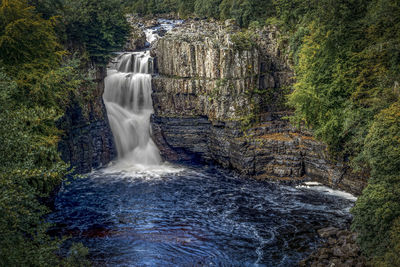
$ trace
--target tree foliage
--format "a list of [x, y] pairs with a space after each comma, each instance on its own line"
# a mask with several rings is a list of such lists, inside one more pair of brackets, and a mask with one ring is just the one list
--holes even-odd
[[[1, 0], [0, 5], [0, 144], [0, 186], [0, 265], [36, 266], [79, 265], [79, 255], [87, 253], [81, 245], [75, 245], [74, 249], [81, 252], [65, 260], [55, 256], [61, 242], [46, 235], [47, 224], [42, 219], [47, 210], [38, 200], [53, 190], [67, 174], [67, 167], [60, 159], [56, 148], [60, 133], [54, 123], [63, 113], [70, 97], [78, 90], [89, 87], [90, 82], [81, 67], [90, 63], [70, 58], [73, 51], [91, 63], [103, 65], [108, 62], [110, 54], [121, 49], [130, 31], [122, 10], [147, 15], [174, 12], [184, 18], [194, 16], [218, 19], [234, 19], [241, 27], [260, 26], [270, 23], [276, 24], [287, 38], [296, 74], [296, 83], [287, 100], [294, 110], [293, 122], [308, 125], [318, 138], [326, 143], [334, 157], [346, 161], [356, 169], [366, 168], [371, 174], [370, 182], [352, 211], [354, 215], [353, 229], [359, 233], [359, 242], [365, 254], [372, 257], [376, 266], [395, 266], [399, 264], [400, 216], [400, 103], [400, 1], [394, 0], [193, 0], [124, 0], [90, 0]], [[254, 45], [251, 31], [244, 31], [233, 36], [236, 49], [250, 49]]]
[[[57, 187], [68, 172], [68, 166], [60, 160], [57, 150], [58, 131], [55, 127], [55, 120], [60, 116], [56, 109], [38, 105], [31, 107], [22, 104], [13, 98], [12, 92], [17, 90], [17, 83], [11, 80], [4, 72], [0, 72], [0, 156], [1, 160], [0, 165], [0, 266], [69, 266], [70, 259], [63, 259], [57, 256], [62, 240], [52, 238], [46, 234], [49, 224], [43, 219], [49, 209], [38, 201], [45, 197]], [[85, 256], [80, 251], [75, 252]]]
[[[390, 246], [400, 239], [400, 234], [398, 230], [398, 223], [400, 219], [400, 121], [400, 102], [396, 102], [388, 108], [381, 111], [376, 117], [365, 140], [364, 153], [371, 169], [371, 178], [368, 186], [364, 191], [362, 196], [358, 199], [357, 204], [353, 209], [354, 216], [353, 229], [359, 233], [359, 240], [362, 247], [368, 255], [378, 256], [379, 262], [391, 262], [388, 260], [399, 261], [400, 259], [399, 253], [396, 258], [390, 259], [386, 256], [393, 253]], [[391, 248], [398, 250], [396, 246]]]
[[[315, 1], [301, 3], [296, 1], [291, 3], [285, 1], [277, 1], [277, 12], [284, 23], [282, 27], [289, 35], [296, 72], [296, 81], [293, 92], [289, 96], [289, 103], [295, 110], [293, 121], [305, 124], [312, 129], [316, 136], [327, 144], [332, 155], [342, 160], [347, 160], [356, 169], [368, 169], [371, 174], [369, 184], [357, 202], [353, 211], [354, 216], [353, 229], [359, 233], [359, 243], [365, 254], [375, 258], [375, 264], [382, 266], [390, 266], [389, 262], [399, 262], [399, 256], [389, 260], [389, 255], [394, 256], [399, 247], [390, 248], [399, 239], [397, 223], [400, 215], [400, 148], [400, 112], [399, 100], [400, 60], [399, 53], [400, 1], [390, 0]], [[306, 3], [312, 3], [307, 8]]]
[[0, 6], [0, 60], [8, 73], [12, 76], [16, 78], [21, 87], [25, 86], [28, 87], [31, 83], [35, 83], [35, 79], [55, 66], [59, 64], [63, 52], [58, 42], [54, 27], [55, 19], [53, 18], [46, 20], [36, 13], [34, 7], [28, 5], [27, 1], [21, 0], [3, 0]]
[[[74, 244], [67, 258], [60, 257], [59, 252], [63, 240], [51, 237], [46, 233], [49, 226], [44, 217], [49, 210], [42, 202], [58, 187], [69, 172], [69, 166], [61, 160], [57, 148], [61, 133], [56, 126], [56, 121], [63, 115], [71, 97], [79, 91], [91, 89], [93, 83], [88, 77], [86, 68], [81, 67], [88, 64], [80, 60], [87, 53], [94, 63], [104, 64], [109, 54], [124, 44], [127, 26], [123, 13], [112, 13], [121, 9], [118, 1], [10, 0], [1, 0], [0, 5], [0, 184], [0, 266], [88, 266], [88, 262], [82, 259], [88, 252], [82, 245]], [[80, 54], [72, 56], [76, 46]], [[83, 20], [83, 25], [77, 25], [75, 20]]]
[[177, 13], [183, 18], [193, 16], [197, 16], [202, 18], [227, 19], [234, 19], [239, 26], [248, 27], [250, 23], [256, 21], [263, 24], [267, 18], [275, 14], [275, 9], [272, 0], [154, 0], [150, 1], [136, 0], [128, 0], [125, 4], [127, 10], [143, 15], [154, 14], [159, 14], [172, 12]]
[[121, 50], [127, 39], [129, 32], [129, 26], [126, 20], [122, 9], [121, 0], [72, 0], [68, 1], [64, 1], [62, 16], [62, 20], [65, 26], [65, 32], [70, 46], [82, 46], [87, 51], [90, 58], [94, 63], [101, 64], [106, 64], [110, 58], [111, 53]]

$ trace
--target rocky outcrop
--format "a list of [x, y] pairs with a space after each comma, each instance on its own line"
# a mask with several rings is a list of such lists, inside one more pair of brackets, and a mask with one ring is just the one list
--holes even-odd
[[365, 179], [355, 174], [342, 163], [331, 160], [324, 145], [314, 139], [311, 133], [292, 126], [287, 119], [291, 112], [284, 105], [285, 97], [292, 84], [293, 72], [288, 61], [279, 44], [279, 32], [275, 28], [269, 27], [253, 32], [241, 32], [231, 23], [208, 23], [204, 21], [190, 21], [166, 34], [152, 49], [152, 54], [156, 59], [158, 74], [152, 79], [154, 112], [152, 119], [152, 129], [155, 141], [158, 145], [164, 158], [168, 160], [191, 160], [195, 159], [217, 163], [225, 167], [234, 169], [240, 173], [262, 179], [289, 180], [301, 180], [310, 179], [357, 194], [360, 193], [365, 184]]
[[327, 241], [317, 250], [308, 257], [299, 263], [299, 266], [303, 267], [323, 267], [327, 266], [348, 267], [363, 267], [367, 266], [367, 259], [361, 255], [360, 249], [356, 243], [356, 234], [348, 230], [345, 230], [332, 227], [321, 229], [318, 232], [321, 237]]
[[130, 36], [128, 40], [128, 41], [124, 47], [124, 51], [136, 51], [145, 48], [146, 44], [146, 36], [142, 29], [139, 27], [135, 25], [132, 25], [130, 31]]
[[[106, 110], [102, 98], [104, 88], [105, 68], [94, 67], [90, 72], [93, 73], [93, 80], [95, 81], [96, 87], [89, 93], [90, 97], [86, 98], [82, 95], [77, 95], [71, 96], [71, 103], [67, 109], [65, 114], [58, 122], [58, 128], [63, 131], [62, 138], [59, 144], [59, 150], [64, 161], [70, 163], [75, 169], [75, 173], [86, 173], [94, 169], [107, 164], [116, 157], [116, 151], [113, 140], [113, 136], [109, 125]], [[88, 88], [83, 88], [81, 93], [88, 91]]]
[[143, 49], [146, 47], [147, 40], [146, 39], [146, 35], [143, 29], [143, 20], [136, 16], [131, 15], [127, 15], [126, 18], [130, 26], [130, 34], [128, 40], [123, 49], [125, 51], [135, 51]]

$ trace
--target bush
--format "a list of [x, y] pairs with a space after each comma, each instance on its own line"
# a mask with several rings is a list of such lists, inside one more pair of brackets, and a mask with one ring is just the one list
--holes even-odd
[[245, 51], [252, 50], [255, 46], [255, 37], [254, 33], [250, 30], [245, 30], [236, 33], [231, 36], [231, 41], [233, 42], [234, 48], [235, 49], [239, 51]]
[[122, 8], [121, 0], [72, 0], [64, 5], [63, 20], [68, 41], [75, 45], [82, 46], [89, 54], [90, 59], [94, 62], [100, 64], [105, 64], [109, 62], [111, 52], [120, 51], [127, 40], [130, 29]]
[[386, 252], [383, 256], [375, 258], [373, 262], [373, 265], [379, 267], [389, 267], [400, 266], [400, 218], [397, 218], [394, 222], [390, 232], [390, 241], [389, 245], [386, 250]]
[[381, 256], [384, 254], [390, 243], [390, 231], [395, 220], [400, 217], [400, 202], [399, 198], [400, 192], [400, 176], [378, 176], [372, 177], [369, 184], [357, 201], [355, 206], [352, 210], [354, 217], [352, 227], [352, 229], [358, 233], [358, 242], [363, 252], [370, 256]]
[[374, 174], [395, 175], [400, 173], [400, 102], [397, 102], [388, 108], [383, 110], [376, 117], [365, 140], [364, 152], [370, 166], [374, 173]]
[[400, 102], [396, 102], [388, 108], [383, 110], [376, 117], [365, 140], [364, 153], [371, 169], [371, 176], [369, 184], [357, 201], [355, 206], [352, 210], [354, 217], [352, 228], [359, 234], [359, 243], [362, 249], [367, 255], [379, 257], [379, 262], [386, 261], [384, 256], [393, 252], [390, 248], [397, 249], [389, 244], [399, 238], [397, 230], [400, 216], [400, 118]]

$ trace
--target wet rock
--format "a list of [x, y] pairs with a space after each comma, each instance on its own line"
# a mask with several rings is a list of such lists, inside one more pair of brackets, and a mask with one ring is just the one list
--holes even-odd
[[149, 19], [151, 20], [146, 20], [145, 22], [145, 26], [146, 28], [150, 28], [155, 27], [159, 25], [159, 23], [157, 19]]
[[344, 257], [345, 255], [345, 254], [340, 247], [334, 247], [333, 250], [333, 255], [337, 257]]
[[233, 19], [228, 19], [226, 20], [225, 21], [225, 27], [232, 27], [237, 26], [236, 21]]
[[155, 30], [156, 35], [157, 34], [161, 37], [163, 37], [167, 32], [168, 31], [163, 28], [159, 28]]
[[343, 249], [346, 253], [348, 255], [351, 257], [357, 257], [360, 253], [359, 247], [354, 243], [350, 244], [347, 244], [343, 245]]

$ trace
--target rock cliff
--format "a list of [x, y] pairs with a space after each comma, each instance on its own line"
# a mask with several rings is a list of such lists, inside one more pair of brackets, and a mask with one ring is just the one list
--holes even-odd
[[366, 181], [363, 175], [355, 174], [344, 164], [330, 159], [325, 145], [315, 140], [310, 132], [293, 127], [287, 119], [291, 112], [285, 105], [285, 96], [290, 90], [294, 75], [286, 56], [279, 44], [279, 31], [271, 27], [267, 27], [261, 30], [240, 32], [229, 20], [225, 24], [200, 21], [188, 21], [167, 34], [156, 43], [152, 49], [152, 54], [156, 59], [156, 68], [159, 72], [152, 80], [154, 113], [152, 117], [152, 130], [155, 141], [159, 147], [164, 158], [168, 160], [198, 160], [218, 163], [224, 167], [232, 168], [242, 174], [262, 179], [287, 180], [316, 180], [335, 188], [340, 188], [356, 194], [360, 193]]
[[[71, 96], [71, 103], [67, 109], [65, 114], [58, 122], [58, 126], [63, 132], [62, 138], [59, 144], [59, 149], [62, 158], [65, 162], [69, 162], [75, 169], [75, 173], [86, 173], [94, 169], [107, 164], [116, 157], [116, 151], [113, 140], [113, 136], [109, 125], [106, 110], [103, 101], [102, 96], [104, 89], [104, 79], [106, 75], [105, 68], [93, 66], [89, 72], [93, 74], [92, 78], [97, 86], [90, 92], [89, 97], [81, 95]], [[82, 94], [89, 88], [82, 88]]]

